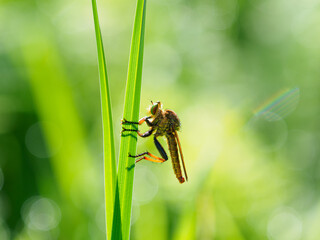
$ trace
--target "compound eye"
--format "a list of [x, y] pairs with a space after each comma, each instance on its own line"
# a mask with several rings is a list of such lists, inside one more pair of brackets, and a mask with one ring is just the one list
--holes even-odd
[[158, 109], [158, 104], [157, 103], [152, 106], [150, 111], [152, 115], [155, 115]]

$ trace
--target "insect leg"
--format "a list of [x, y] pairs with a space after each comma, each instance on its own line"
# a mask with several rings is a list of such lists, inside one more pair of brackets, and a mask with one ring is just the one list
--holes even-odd
[[139, 130], [131, 129], [127, 129], [123, 127], [122, 129], [122, 133], [126, 131], [128, 131], [137, 132], [140, 137], [147, 137], [149, 136], [153, 133], [154, 129], [152, 129], [152, 128], [144, 133], [140, 133]]
[[137, 124], [141, 125], [142, 123], [146, 121], [146, 122], [148, 126], [152, 126], [152, 121], [151, 123], [149, 119], [152, 117], [148, 116], [145, 116], [147, 117], [144, 117], [139, 120], [139, 122], [129, 121], [125, 119], [121, 120], [121, 124]]
[[127, 129], [123, 127], [122, 128], [121, 134], [122, 133], [127, 131], [132, 132], [140, 132], [138, 130], [134, 129]]
[[[149, 116], [144, 118], [146, 119], [145, 120], [148, 126], [151, 127], [155, 125], [151, 122], [150, 122], [149, 118], [150, 119], [152, 117]], [[141, 120], [140, 119], [140, 121], [141, 121]]]
[[[141, 125], [145, 120], [148, 126], [152, 126], [152, 122], [149, 121], [149, 118], [152, 118], [148, 116], [147, 117], [142, 118], [138, 121], [140, 122], [127, 121], [126, 119], [123, 119], [121, 122], [121, 124], [137, 124]], [[147, 137], [151, 135], [154, 130], [152, 128], [146, 132], [142, 134], [142, 133], [139, 132], [139, 130], [133, 129], [127, 129], [124, 127], [122, 127], [122, 129], [121, 133], [126, 132], [124, 131], [128, 131], [137, 132], [139, 136], [143, 137]]]
[[137, 132], [140, 137], [147, 137], [151, 135], [153, 133], [154, 129], [152, 128], [150, 129], [149, 130], [142, 134], [138, 131], [139, 132]]
[[154, 137], [154, 142], [157, 148], [163, 159], [168, 160], [168, 157], [164, 149], [160, 143], [157, 139], [155, 135]]
[[151, 116], [147, 116], [142, 118], [139, 120], [139, 125], [140, 125], [144, 122], [146, 122], [149, 127], [153, 126], [152, 122], [150, 122], [149, 118], [150, 120]]
[[[137, 158], [138, 157], [142, 157], [138, 159], [134, 162], [136, 163], [144, 159], [152, 162], [161, 163], [166, 161], [168, 159], [164, 159], [156, 156], [148, 152], [145, 152], [134, 156], [129, 154], [129, 157]], [[143, 155], [147, 155], [151, 156], [149, 157], [145, 156]], [[149, 158], [151, 157], [152, 157], [153, 158]], [[151, 159], [154, 158], [156, 159]]]
[[121, 124], [139, 124], [139, 122], [129, 121], [125, 120], [127, 119], [122, 119], [121, 122]]

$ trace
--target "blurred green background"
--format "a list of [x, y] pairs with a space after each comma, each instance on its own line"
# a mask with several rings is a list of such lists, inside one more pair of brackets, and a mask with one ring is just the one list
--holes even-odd
[[[174, 175], [170, 161], [163, 164], [141, 162], [136, 166], [133, 200], [131, 239], [202, 239], [227, 239], [318, 240], [320, 236], [320, 188], [319, 140], [320, 68], [320, 0], [202, 0], [148, 0], [147, 7], [145, 49], [140, 116], [145, 116], [150, 100], [163, 102], [164, 107], [176, 111], [182, 122], [180, 137], [190, 182], [180, 185]], [[91, 5], [91, 1], [33, 0], [1, 0], [0, 8], [0, 239], [105, 239], [102, 138], [97, 56]], [[109, 75], [117, 152], [119, 145], [128, 57], [136, 2], [127, 0], [98, 1]], [[138, 153], [147, 150], [157, 154], [152, 139], [138, 139]], [[269, 119], [269, 114], [276, 114], [275, 118]]]

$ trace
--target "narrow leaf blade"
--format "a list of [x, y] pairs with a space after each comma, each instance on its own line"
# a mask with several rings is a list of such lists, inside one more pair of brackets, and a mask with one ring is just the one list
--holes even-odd
[[[141, 84], [143, 59], [144, 43], [145, 18], [146, 12], [146, 1], [142, 0], [138, 0], [137, 5], [134, 26], [131, 45], [129, 62], [124, 111], [123, 118], [132, 121], [138, 121], [139, 115]], [[129, 153], [134, 155], [136, 153], [137, 137], [137, 133], [131, 131], [130, 134], [123, 133], [121, 138], [119, 159], [118, 176], [119, 196], [120, 200], [121, 218], [120, 220], [122, 225], [122, 239], [129, 240], [132, 200], [132, 196], [134, 172], [134, 159], [127, 156]]]
[[99, 22], [97, 9], [96, 0], [92, 0], [92, 5], [96, 38], [98, 57], [99, 68], [100, 88], [101, 101], [102, 117], [104, 156], [104, 167], [105, 189], [105, 196], [106, 218], [107, 235], [108, 239], [111, 239], [114, 205], [115, 186], [116, 174], [116, 164], [114, 144], [114, 138], [112, 117], [111, 106], [111, 101], [109, 91], [107, 72], [105, 57], [101, 33]]

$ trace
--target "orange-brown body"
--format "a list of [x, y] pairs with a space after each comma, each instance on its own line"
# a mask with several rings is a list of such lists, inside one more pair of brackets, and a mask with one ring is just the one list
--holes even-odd
[[165, 136], [166, 137], [173, 166], [173, 169], [176, 176], [180, 183], [182, 183], [186, 180], [182, 177], [181, 167], [180, 167], [178, 150], [177, 145], [175, 134], [180, 128], [180, 121], [176, 113], [171, 110], [164, 110], [158, 109], [160, 110], [154, 118], [152, 122], [152, 128], [157, 131], [155, 133], [155, 137], [161, 136]]
[[123, 131], [136, 131], [140, 137], [147, 137], [154, 133], [154, 142], [158, 150], [162, 157], [158, 157], [148, 152], [146, 152], [133, 156], [129, 154], [129, 156], [134, 158], [141, 157], [135, 161], [136, 163], [144, 159], [149, 161], [161, 163], [168, 160], [168, 156], [158, 140], [157, 141], [157, 137], [162, 136], [166, 136], [168, 145], [173, 166], [173, 169], [176, 176], [180, 183], [186, 182], [182, 174], [179, 158], [178, 146], [186, 180], [188, 180], [180, 143], [177, 132], [180, 128], [180, 121], [177, 115], [174, 111], [170, 110], [162, 110], [160, 102], [152, 103], [149, 110], [151, 115], [143, 118], [138, 121], [140, 122], [134, 122], [128, 121], [124, 119], [121, 124], [137, 124], [141, 125], [145, 121], [150, 128], [146, 133], [140, 133], [139, 130], [127, 129], [123, 127]]

